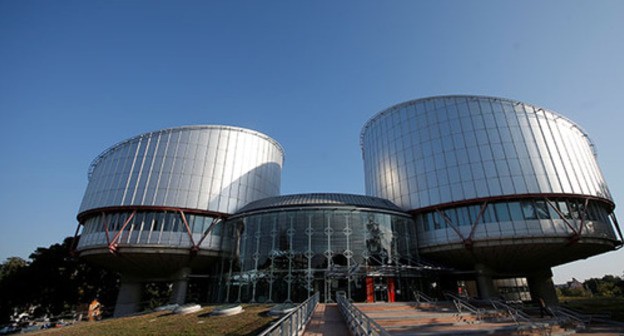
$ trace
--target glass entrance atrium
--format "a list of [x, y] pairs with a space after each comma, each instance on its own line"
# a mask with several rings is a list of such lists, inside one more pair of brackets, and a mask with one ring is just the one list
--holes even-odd
[[249, 204], [225, 224], [239, 228], [240, 244], [230, 259], [230, 271], [224, 274], [225, 302], [301, 302], [318, 290], [321, 294], [321, 301], [334, 302], [337, 294], [342, 293], [354, 301], [394, 300], [401, 286], [409, 286], [411, 267], [417, 277], [417, 264], [416, 228], [411, 218], [388, 201], [368, 196], [336, 194], [308, 194], [276, 197]]

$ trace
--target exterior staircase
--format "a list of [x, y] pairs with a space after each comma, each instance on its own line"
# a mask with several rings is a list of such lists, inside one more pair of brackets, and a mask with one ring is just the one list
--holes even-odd
[[574, 334], [574, 330], [565, 330], [557, 324], [550, 321], [539, 322], [514, 320], [504, 311], [492, 309], [483, 311], [478, 314], [466, 311], [460, 313], [453, 302], [443, 302], [397, 303], [369, 303], [355, 304], [356, 307], [382, 327], [391, 335], [523, 335], [527, 336], [548, 335], [569, 335]]

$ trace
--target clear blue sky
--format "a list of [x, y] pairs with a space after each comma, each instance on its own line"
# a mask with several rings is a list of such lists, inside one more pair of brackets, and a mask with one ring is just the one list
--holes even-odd
[[[364, 193], [363, 168], [359, 146], [359, 133], [363, 124], [377, 112], [396, 103], [425, 96], [456, 93], [501, 96], [539, 105], [561, 112], [584, 127], [597, 145], [600, 163], [616, 202], [624, 202], [622, 139], [624, 83], [624, 1], [160, 1], [1, 1], [0, 6], [0, 260], [13, 255], [26, 257], [38, 246], [47, 246], [73, 234], [76, 224], [75, 216], [87, 183], [86, 171], [93, 157], [118, 141], [151, 130], [189, 124], [230, 124], [259, 130], [278, 140], [287, 151], [281, 189], [284, 194], [303, 192]], [[556, 283], [574, 277], [581, 279], [608, 274], [623, 275], [622, 250], [554, 269]], [[623, 222], [622, 205], [615, 210]]]

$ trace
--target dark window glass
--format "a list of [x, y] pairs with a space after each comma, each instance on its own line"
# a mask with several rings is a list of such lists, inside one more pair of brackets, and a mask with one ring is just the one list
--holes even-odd
[[494, 204], [488, 204], [482, 216], [482, 221], [483, 223], [487, 223], [496, 222], [496, 219], [495, 208]]
[[604, 218], [604, 222], [610, 224], [614, 224], [612, 221], [611, 212], [607, 211], [606, 209], [601, 207], [601, 214], [602, 214]]
[[151, 212], [150, 213], [146, 213], [142, 226], [142, 231], [149, 231], [150, 227], [151, 223], [152, 224], [155, 214], [156, 213]]
[[434, 213], [430, 212], [426, 214], [427, 220], [427, 222], [432, 224], [434, 230], [436, 230], [440, 228], [438, 223], [433, 219], [433, 214]]
[[495, 203], [494, 206], [497, 219], [499, 222], [503, 222], [510, 221], [511, 219], [508, 208], [507, 203]]
[[104, 219], [102, 223], [102, 231], [108, 230], [110, 231], [112, 227], [112, 221], [114, 214], [106, 214], [105, 216], [104, 214]]
[[91, 226], [92, 219], [89, 219], [83, 223], [83, 227], [82, 234], [86, 234], [90, 233], [91, 230], [92, 232], [92, 224]]
[[151, 231], [156, 232], [161, 230], [162, 225], [165, 214], [166, 213], [155, 213], [152, 220], [151, 225]]
[[551, 217], [553, 219], [559, 219], [561, 218], [558, 212], [553, 209], [553, 207], [557, 208], [556, 202], [550, 201], [545, 201]]
[[[537, 219], [537, 217], [535, 207], [533, 201], [522, 201], [521, 204], [523, 218], [527, 220], [532, 220]], [[512, 217], [514, 217], [513, 214]]]
[[579, 219], [581, 218], [586, 219], [588, 218], [588, 211], [585, 207], [585, 205], [584, 201], [579, 200], [577, 204], [578, 208], [576, 209], [578, 209]]
[[423, 218], [422, 214], [420, 214], [415, 216], [415, 221], [417, 228], [419, 228], [423, 231], [428, 231], [428, 228], [425, 227], [423, 221], [422, 217]]
[[[511, 215], [511, 219], [514, 221], [521, 221], [525, 218], [523, 214], [523, 208], [520, 202], [511, 202], [508, 204], [510, 211]], [[531, 205], [532, 207], [532, 203], [531, 201]]]
[[197, 226], [196, 230], [198, 230], [198, 233], [203, 234], [207, 229], [210, 224], [211, 221], [210, 218], [203, 216], [198, 215], [195, 220], [196, 222], [196, 226]]
[[107, 230], [110, 231], [112, 231], [114, 226], [115, 218], [118, 214], [107, 214], [106, 217], [106, 221], [105, 225], [107, 226]]
[[101, 232], [101, 228], [102, 226], [100, 222], [100, 217], [98, 216], [99, 217], [95, 217], [90, 225], [90, 233], [99, 232]]
[[[172, 232], [186, 232], [187, 230], [184, 220], [182, 218], [181, 214], [177, 213], [176, 214], [174, 224], [175, 224], [172, 228]], [[187, 218], [184, 219], [187, 219], [187, 224], [191, 225], [189, 224]], [[191, 229], [190, 225], [189, 227], [189, 231]]]
[[535, 201], [535, 209], [538, 219], [549, 219], [550, 217], [548, 206], [545, 201], [539, 200], [540, 201]]
[[452, 224], [456, 226], [460, 225], [459, 222], [458, 215], [456, 209], [448, 209], [443, 211], [443, 214], [449, 219]]
[[99, 216], [97, 217], [91, 218], [88, 222], [88, 233], [91, 233], [98, 232], [101, 226], [99, 222]]
[[570, 215], [572, 219], [579, 219], [580, 217], [579, 209], [579, 205], [575, 200], [571, 200], [568, 202], [569, 206]]
[[[469, 207], [468, 207], [470, 223], [469, 225], [473, 225], [477, 219], [481, 210], [481, 206], [479, 205], [474, 205]], [[481, 214], [482, 217], [485, 214]]]
[[596, 204], [592, 203], [589, 203], [587, 207], [587, 218], [585, 219], [594, 220], [600, 220], [599, 214], [598, 213], [598, 209], [596, 208]]
[[604, 207], [599, 205], [595, 205], [597, 217], [598, 220], [609, 224], [611, 223], [608, 212]]
[[571, 219], [571, 217], [570, 210], [566, 201], [565, 201], [562, 200], [557, 202], [557, 205], [560, 211], [565, 219]]
[[461, 208], [457, 208], [458, 225], [461, 226], [469, 226], [472, 224], [471, 223], [467, 207], [459, 207]]
[[192, 232], [198, 234], [203, 232], [204, 228], [204, 217], [202, 216], [196, 216], [192, 215], [188, 217], [189, 224], [190, 226], [192, 222]]
[[137, 212], [133, 218], [132, 217], [131, 223], [128, 224], [126, 228], [128, 230], [132, 230], [139, 229], [142, 222], [146, 214], [147, 213], [141, 212], [138, 213]]
[[123, 225], [127, 216], [127, 214], [125, 213], [120, 213], [119, 216], [115, 216], [115, 222], [114, 220], [113, 230], [116, 231], [120, 230], [120, 229]]
[[430, 231], [431, 227], [429, 220], [429, 216], [427, 214], [424, 214], [420, 215], [420, 216], [423, 223], [423, 228], [424, 226], [425, 231]]
[[607, 210], [603, 208], [602, 209], [602, 213], [604, 217], [604, 222], [611, 225], [615, 225], [614, 224], [612, 221], [611, 213], [607, 212]]
[[177, 226], [175, 222], [176, 222], [177, 218], [178, 217], [176, 213], [167, 213], [165, 217], [165, 220], [163, 224], [164, 226], [163, 231], [167, 232], [172, 231], [172, 226]]

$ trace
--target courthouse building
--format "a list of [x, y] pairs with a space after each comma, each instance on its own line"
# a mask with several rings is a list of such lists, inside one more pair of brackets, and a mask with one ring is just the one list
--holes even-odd
[[172, 302], [185, 303], [189, 278], [205, 282], [205, 300], [215, 302], [301, 302], [318, 290], [324, 302], [333, 302], [339, 293], [359, 302], [412, 300], [415, 290], [437, 295], [445, 289], [483, 298], [503, 296], [515, 300], [556, 300], [550, 267], [621, 248], [622, 236], [613, 211], [615, 205], [597, 163], [595, 147], [581, 127], [553, 111], [509, 99], [474, 96], [440, 96], [404, 102], [378, 113], [364, 125], [361, 135], [366, 195], [328, 193], [279, 195], [284, 152], [274, 139], [252, 130], [228, 126], [188, 126], [154, 131], [125, 140], [104, 151], [91, 163], [88, 185], [78, 215], [81, 232], [77, 250], [81, 257], [122, 273], [122, 283], [115, 313], [118, 317], [140, 309], [142, 283], [153, 281], [173, 282]]

